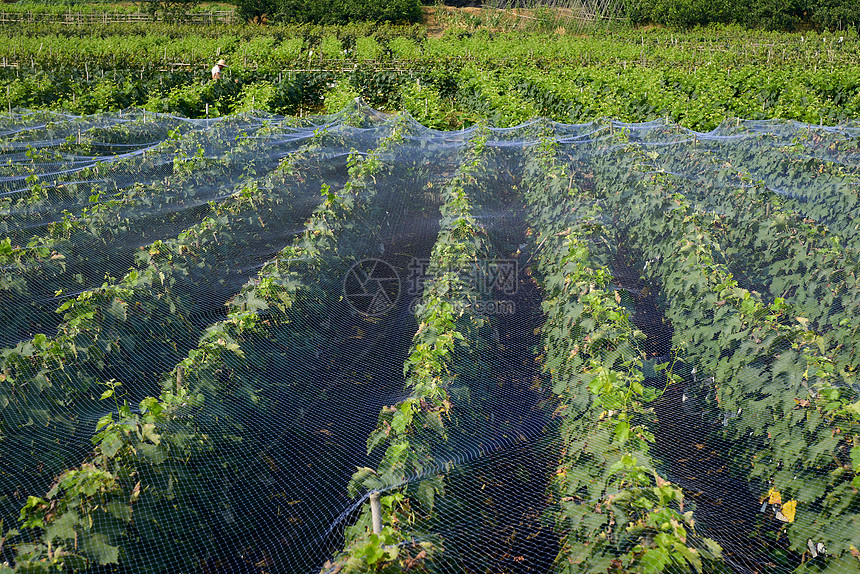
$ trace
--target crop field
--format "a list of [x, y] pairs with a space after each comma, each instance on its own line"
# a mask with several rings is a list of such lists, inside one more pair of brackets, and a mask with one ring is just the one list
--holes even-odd
[[[97, 32], [67, 23], [0, 28], [0, 212], [0, 572], [200, 573], [847, 573], [860, 572], [860, 54], [857, 35], [782, 35], [735, 30], [689, 32], [612, 30], [596, 37], [488, 31], [476, 21], [431, 39], [420, 26], [194, 27], [105, 23]], [[208, 79], [213, 55], [229, 60], [221, 80]]]
[[[4, 109], [47, 109], [84, 114], [139, 108], [193, 118], [209, 118], [252, 111], [301, 116], [338, 111], [358, 94], [373, 108], [390, 112], [407, 109], [422, 125], [444, 130], [460, 129], [484, 120], [508, 128], [540, 116], [566, 123], [584, 123], [602, 117], [634, 122], [665, 118], [696, 131], [710, 131], [727, 119], [789, 119], [821, 125], [834, 125], [860, 117], [860, 45], [856, 32], [786, 35], [733, 29], [685, 33], [621, 30], [594, 37], [512, 32], [504, 35], [485, 29], [450, 28], [442, 37], [428, 37], [425, 28], [359, 24], [337, 27], [301, 25], [275, 27], [171, 26], [160, 24], [105, 24], [94, 31], [90, 25], [36, 23], [0, 27], [0, 99]], [[209, 81], [209, 69], [222, 56], [229, 62], [220, 82]]]
[[[142, 113], [74, 117], [45, 112], [8, 117], [3, 122], [3, 343], [2, 510], [5, 523], [26, 527], [6, 536], [19, 564], [60, 564], [78, 569], [116, 563], [121, 571], [349, 571], [388, 566], [444, 571], [602, 571], [614, 567], [647, 571], [753, 571], [765, 563], [775, 571], [856, 571], [858, 484], [858, 180], [860, 127], [823, 128], [784, 121], [736, 121], [704, 135], [667, 122], [560, 124], [541, 119], [512, 129], [427, 130], [406, 114], [384, 115], [356, 101], [337, 114], [303, 119], [238, 115], [216, 120], [188, 120]], [[381, 490], [385, 529], [369, 535], [366, 493]]]

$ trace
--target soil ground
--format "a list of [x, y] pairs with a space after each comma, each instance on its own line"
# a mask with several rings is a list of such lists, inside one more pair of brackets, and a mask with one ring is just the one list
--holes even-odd
[[[669, 385], [653, 405], [658, 422], [651, 451], [668, 479], [682, 488], [689, 499], [693, 502], [698, 534], [716, 540], [723, 549], [726, 564], [737, 574], [763, 574], [781, 570], [768, 556], [772, 538], [769, 525], [762, 525], [762, 516], [759, 512], [760, 502], [750, 488], [750, 484], [740, 476], [741, 471], [734, 471], [725, 455], [731, 446], [721, 436], [721, 426], [704, 404], [700, 382], [694, 374], [684, 378], [681, 382]], [[630, 319], [646, 336], [646, 352], [660, 362], [671, 360], [673, 328], [660, 308], [658, 287], [650, 289], [640, 278], [637, 271], [624, 262], [630, 261], [622, 246], [615, 264], [617, 285], [636, 295], [635, 312]], [[661, 388], [665, 387], [665, 378], [649, 382]]]

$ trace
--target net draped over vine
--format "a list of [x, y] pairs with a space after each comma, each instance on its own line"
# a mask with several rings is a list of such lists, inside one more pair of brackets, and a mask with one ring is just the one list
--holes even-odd
[[[481, 125], [457, 132], [430, 131], [405, 114], [383, 115], [358, 101], [337, 114], [305, 118], [241, 115], [205, 121], [133, 111], [84, 117], [19, 112], [0, 118], [0, 325], [0, 564], [23, 571], [160, 572], [860, 572], [860, 282], [860, 127], [734, 120], [709, 133], [696, 133], [666, 121], [569, 125], [538, 120], [506, 130]], [[381, 530], [372, 524], [371, 498], [380, 498]]]

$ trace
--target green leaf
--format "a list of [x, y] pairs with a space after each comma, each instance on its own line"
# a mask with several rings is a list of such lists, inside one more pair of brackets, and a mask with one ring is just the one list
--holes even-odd
[[155, 445], [159, 445], [161, 441], [161, 437], [155, 430], [155, 425], [151, 423], [145, 423], [141, 428], [141, 434], [143, 439], [149, 441]]
[[860, 474], [860, 444], [852, 448], [850, 452], [850, 459], [851, 457], [854, 472]]
[[699, 556], [696, 550], [688, 547], [679, 541], [675, 541], [674, 544], [675, 551], [683, 557], [689, 564], [693, 566], [696, 571], [701, 574], [703, 570], [701, 558]]
[[90, 554], [91, 554], [98, 563], [103, 565], [108, 564], [114, 564], [118, 563], [118, 559], [119, 547], [110, 545], [106, 535], [100, 533], [96, 533], [84, 540], [83, 547]]
[[150, 414], [157, 417], [164, 409], [157, 399], [153, 397], [147, 397], [141, 401], [140, 406], [142, 412]]
[[389, 447], [386, 453], [386, 458], [390, 460], [398, 460], [403, 453], [410, 447], [410, 443], [408, 441], [404, 441], [404, 442], [393, 444]]
[[392, 429], [398, 434], [402, 434], [411, 426], [413, 417], [415, 401], [414, 399], [407, 399], [401, 404], [399, 409], [394, 415], [391, 422]]
[[416, 498], [418, 501], [428, 514], [432, 512], [435, 502], [436, 486], [437, 486], [433, 480], [421, 480], [416, 493]]
[[629, 436], [630, 430], [629, 422], [625, 420], [619, 422], [616, 426], [615, 431], [615, 437], [618, 442], [623, 443], [627, 441]]
[[56, 519], [48, 525], [45, 531], [44, 538], [46, 541], [65, 540], [71, 540], [75, 539], [75, 527], [78, 523], [79, 519], [78, 513], [73, 510], [69, 510]]
[[104, 455], [110, 458], [114, 457], [118, 451], [122, 448], [124, 443], [118, 433], [113, 432], [105, 435], [100, 445], [100, 449]]
[[388, 437], [388, 433], [383, 429], [377, 429], [369, 435], [367, 442], [367, 449], [368, 455], [378, 446], [386, 441]]
[[97, 424], [96, 428], [96, 432], [100, 431], [101, 429], [110, 424], [113, 423], [113, 418], [112, 413], [108, 413], [108, 414], [100, 418]]
[[118, 501], [113, 501], [108, 504], [106, 510], [115, 518], [123, 523], [127, 523], [131, 520], [132, 512], [130, 504]]
[[670, 561], [670, 557], [664, 549], [660, 548], [653, 548], [646, 551], [646, 553], [642, 556], [641, 561], [642, 572], [646, 574], [658, 574], [664, 571], [665, 567], [669, 565]]
[[162, 447], [146, 443], [135, 446], [136, 450], [153, 464], [158, 465], [162, 464], [166, 459], [166, 452]]

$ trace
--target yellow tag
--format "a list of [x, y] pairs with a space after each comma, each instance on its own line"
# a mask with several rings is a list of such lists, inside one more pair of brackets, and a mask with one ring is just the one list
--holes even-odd
[[787, 522], [793, 522], [795, 518], [797, 502], [796, 500], [790, 500], [782, 505], [781, 511]]
[[782, 504], [780, 492], [772, 488], [768, 492], [767, 497], [768, 495], [768, 504]]

